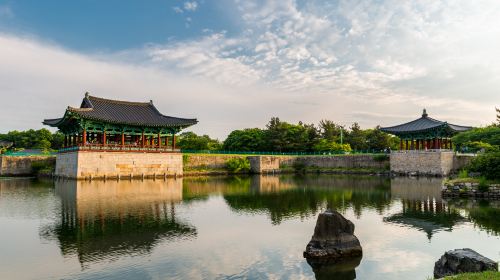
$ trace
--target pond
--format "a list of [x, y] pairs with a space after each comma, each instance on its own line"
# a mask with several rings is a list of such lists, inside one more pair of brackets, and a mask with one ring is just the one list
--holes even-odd
[[[181, 178], [163, 180], [105, 181], [39, 181], [30, 179], [6, 178], [0, 179], [0, 279], [295, 279], [426, 279], [432, 275], [434, 263], [446, 250], [468, 247], [496, 261], [500, 260], [500, 206], [499, 202], [443, 201], [440, 195], [441, 180], [436, 178], [392, 178], [361, 176], [312, 175], [303, 176], [283, 175], [277, 176]], [[355, 224], [355, 233], [363, 248], [363, 259], [313, 269], [301, 255], [313, 233], [318, 213], [328, 208], [336, 209]]]

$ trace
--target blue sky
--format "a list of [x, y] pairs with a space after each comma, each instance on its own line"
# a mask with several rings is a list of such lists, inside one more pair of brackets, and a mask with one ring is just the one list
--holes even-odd
[[1, 131], [41, 127], [41, 119], [61, 116], [67, 105], [78, 106], [86, 90], [97, 96], [140, 101], [152, 99], [164, 114], [197, 118], [201, 121], [193, 130], [223, 139], [231, 130], [246, 127], [263, 127], [273, 115], [292, 122], [318, 123], [322, 119], [330, 119], [345, 125], [358, 122], [364, 127], [392, 125], [418, 117], [425, 106], [432, 117], [466, 125], [485, 125], [494, 121], [494, 106], [500, 107], [500, 2], [495, 0], [432, 0], [412, 1], [382, 0], [378, 1], [358, 0], [324, 1], [267, 0], [245, 1], [241, 0], [89, 1], [0, 1], [0, 96], [5, 105], [0, 112]]

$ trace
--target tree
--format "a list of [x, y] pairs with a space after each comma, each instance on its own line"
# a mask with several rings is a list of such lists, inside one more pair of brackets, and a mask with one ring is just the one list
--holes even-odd
[[212, 139], [207, 135], [199, 136], [192, 132], [183, 132], [179, 136], [178, 146], [183, 150], [221, 150], [221, 144], [218, 140]]
[[350, 144], [351, 148], [355, 150], [364, 150], [368, 149], [368, 146], [366, 140], [366, 132], [361, 129], [358, 123], [354, 122], [350, 128], [350, 130], [346, 135], [346, 143]]
[[493, 146], [500, 146], [500, 126], [491, 125], [486, 127], [480, 128], [474, 128], [468, 131], [462, 132], [454, 136], [452, 140], [455, 145], [457, 149], [461, 149], [465, 147], [470, 143], [475, 142], [482, 142], [487, 143]]
[[330, 140], [324, 139], [320, 139], [317, 144], [314, 145], [313, 150], [319, 152], [350, 152], [351, 148], [349, 144], [340, 144]]
[[340, 142], [340, 141], [342, 130], [345, 130], [344, 127], [336, 124], [333, 121], [329, 120], [321, 120], [319, 124], [319, 128], [322, 138], [326, 139], [331, 141]]
[[262, 151], [265, 149], [264, 130], [257, 128], [250, 128], [246, 129], [240, 130], [235, 130], [230, 133], [224, 142], [223, 145], [224, 150], [239, 151]]
[[497, 126], [500, 126], [500, 109], [499, 109], [495, 107], [496, 113], [497, 114], [496, 117], [497, 122]]
[[387, 148], [391, 147], [391, 136], [388, 134], [380, 130], [380, 126], [378, 126], [374, 129], [372, 129], [366, 130], [366, 137], [367, 147], [370, 151], [371, 150], [381, 151]]

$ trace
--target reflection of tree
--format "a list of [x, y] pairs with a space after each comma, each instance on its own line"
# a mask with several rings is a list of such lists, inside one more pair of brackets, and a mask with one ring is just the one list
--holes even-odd
[[59, 220], [53, 225], [49, 225], [41, 230], [41, 235], [46, 238], [55, 238], [58, 242], [63, 255], [77, 255], [82, 264], [103, 259], [112, 259], [122, 255], [139, 254], [149, 253], [156, 244], [164, 239], [189, 238], [196, 235], [196, 228], [178, 221], [174, 205], [182, 199], [182, 181], [176, 185], [171, 179], [170, 183], [159, 181], [152, 181], [88, 182], [64, 181], [56, 181], [56, 192], [62, 199], [62, 209]]
[[485, 201], [487, 200], [478, 201], [455, 199], [448, 202], [449, 207], [459, 210], [465, 210], [470, 221], [474, 223], [475, 225], [491, 234], [496, 235], [500, 235], [500, 201]]
[[316, 214], [321, 208], [330, 207], [337, 210], [343, 211], [348, 208], [353, 208], [356, 214], [361, 215], [362, 208], [372, 208], [382, 211], [390, 205], [390, 197], [388, 181], [384, 179], [376, 177], [358, 179], [350, 177], [323, 175], [316, 176], [294, 177], [287, 176], [279, 177], [269, 176], [269, 178], [263, 177], [252, 177], [252, 186], [249, 192], [242, 192], [224, 193], [224, 199], [233, 210], [247, 212], [262, 212], [269, 213], [271, 219], [274, 224], [279, 224], [284, 219], [297, 216], [304, 217]]
[[453, 227], [458, 223], [464, 222], [465, 220], [457, 211], [446, 206], [445, 203], [431, 199], [425, 200], [418, 200], [402, 199], [402, 212], [384, 218], [383, 221], [408, 226], [426, 232], [428, 239], [430, 240], [433, 234], [441, 230], [451, 231]]

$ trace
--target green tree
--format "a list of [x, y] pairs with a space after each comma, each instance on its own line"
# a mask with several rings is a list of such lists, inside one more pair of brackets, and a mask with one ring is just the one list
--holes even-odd
[[325, 139], [336, 142], [340, 142], [340, 141], [342, 130], [345, 130], [344, 127], [336, 124], [333, 121], [329, 120], [321, 120], [319, 124], [319, 128], [321, 135], [322, 138]]
[[220, 150], [222, 146], [218, 140], [210, 138], [208, 135], [199, 136], [193, 132], [183, 132], [179, 136], [178, 146], [183, 150]]
[[359, 124], [355, 122], [351, 126], [349, 131], [347, 132], [345, 136], [346, 140], [345, 142], [349, 144], [352, 149], [357, 150], [364, 150], [368, 149], [368, 145], [366, 139], [366, 131], [363, 131], [359, 125]]
[[476, 142], [480, 142], [487, 143], [493, 146], [500, 146], [500, 126], [491, 125], [486, 127], [480, 128], [474, 128], [471, 130], [459, 133], [452, 138], [452, 140], [458, 150], [465, 149], [468, 143]]
[[495, 107], [496, 113], [497, 126], [500, 126], [500, 109], [496, 108]]
[[378, 126], [374, 129], [369, 129], [365, 131], [366, 135], [367, 149], [372, 150], [381, 151], [387, 148], [391, 147], [392, 143], [390, 135], [380, 130], [380, 126]]
[[319, 152], [350, 152], [351, 148], [349, 144], [340, 144], [330, 140], [324, 139], [320, 139], [317, 144], [314, 145], [313, 150]]
[[265, 134], [263, 130], [258, 128], [247, 128], [249, 129], [237, 130], [232, 131], [224, 141], [223, 146], [224, 150], [239, 151], [264, 151], [265, 147], [265, 139], [264, 141]]

